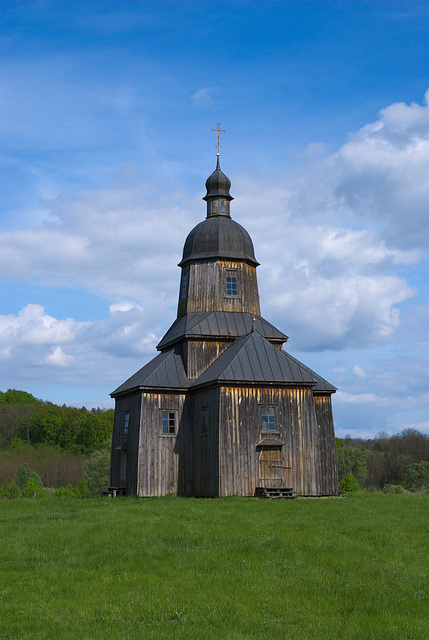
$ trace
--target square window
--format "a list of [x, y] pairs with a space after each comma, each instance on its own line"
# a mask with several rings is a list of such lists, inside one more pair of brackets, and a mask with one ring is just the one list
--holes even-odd
[[262, 407], [262, 429], [265, 431], [275, 431], [276, 428], [275, 409], [274, 407]]
[[175, 412], [162, 412], [162, 434], [175, 434], [176, 430], [176, 416]]
[[129, 412], [126, 412], [125, 415], [123, 429], [123, 435], [126, 436], [128, 435], [129, 425], [129, 420], [130, 416]]

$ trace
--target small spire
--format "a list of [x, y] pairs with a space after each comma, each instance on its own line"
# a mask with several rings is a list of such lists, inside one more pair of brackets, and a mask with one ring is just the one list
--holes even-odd
[[212, 132], [217, 132], [217, 145], [215, 145], [217, 149], [217, 157], [218, 167], [216, 168], [219, 168], [219, 164], [220, 146], [221, 148], [220, 141], [220, 134], [222, 133], [226, 133], [226, 130], [222, 129], [220, 123], [217, 123], [217, 127], [216, 129], [212, 128]]

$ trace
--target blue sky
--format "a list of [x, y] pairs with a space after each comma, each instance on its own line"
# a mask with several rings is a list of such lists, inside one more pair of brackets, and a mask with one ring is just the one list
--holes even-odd
[[428, 214], [429, 135], [427, 59], [427, 2], [301, 1], [53, 2], [0, 2], [2, 48], [0, 258], [0, 389], [21, 388], [52, 402], [92, 406], [112, 406], [108, 394], [156, 354], [155, 346], [175, 318], [180, 271], [177, 267], [187, 232], [205, 217], [204, 182], [215, 166], [215, 137], [211, 130], [219, 121], [228, 132], [222, 137], [221, 166], [232, 182], [232, 216], [250, 232], [255, 246], [263, 316], [290, 336], [287, 349], [338, 387], [333, 404], [337, 434], [369, 436], [414, 427], [429, 433], [427, 344], [428, 340]]

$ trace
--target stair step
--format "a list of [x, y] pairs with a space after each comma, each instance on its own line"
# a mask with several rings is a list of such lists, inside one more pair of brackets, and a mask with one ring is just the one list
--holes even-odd
[[294, 493], [293, 488], [287, 487], [257, 487], [255, 490], [255, 496], [258, 497], [268, 499], [296, 499], [297, 495]]

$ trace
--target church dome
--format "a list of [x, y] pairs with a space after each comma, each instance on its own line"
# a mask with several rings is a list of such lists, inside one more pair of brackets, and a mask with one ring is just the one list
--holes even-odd
[[198, 224], [189, 234], [185, 242], [182, 260], [178, 266], [182, 267], [190, 261], [220, 258], [247, 262], [253, 266], [258, 266], [254, 253], [253, 243], [247, 231], [239, 224], [229, 217], [223, 216], [210, 216], [205, 220]]
[[229, 192], [231, 185], [229, 178], [220, 170], [219, 156], [217, 156], [217, 165], [215, 170], [208, 178], [205, 184], [207, 192], [206, 196], [202, 199], [207, 200], [213, 198], [220, 197], [224, 199], [231, 200], [233, 199]]

